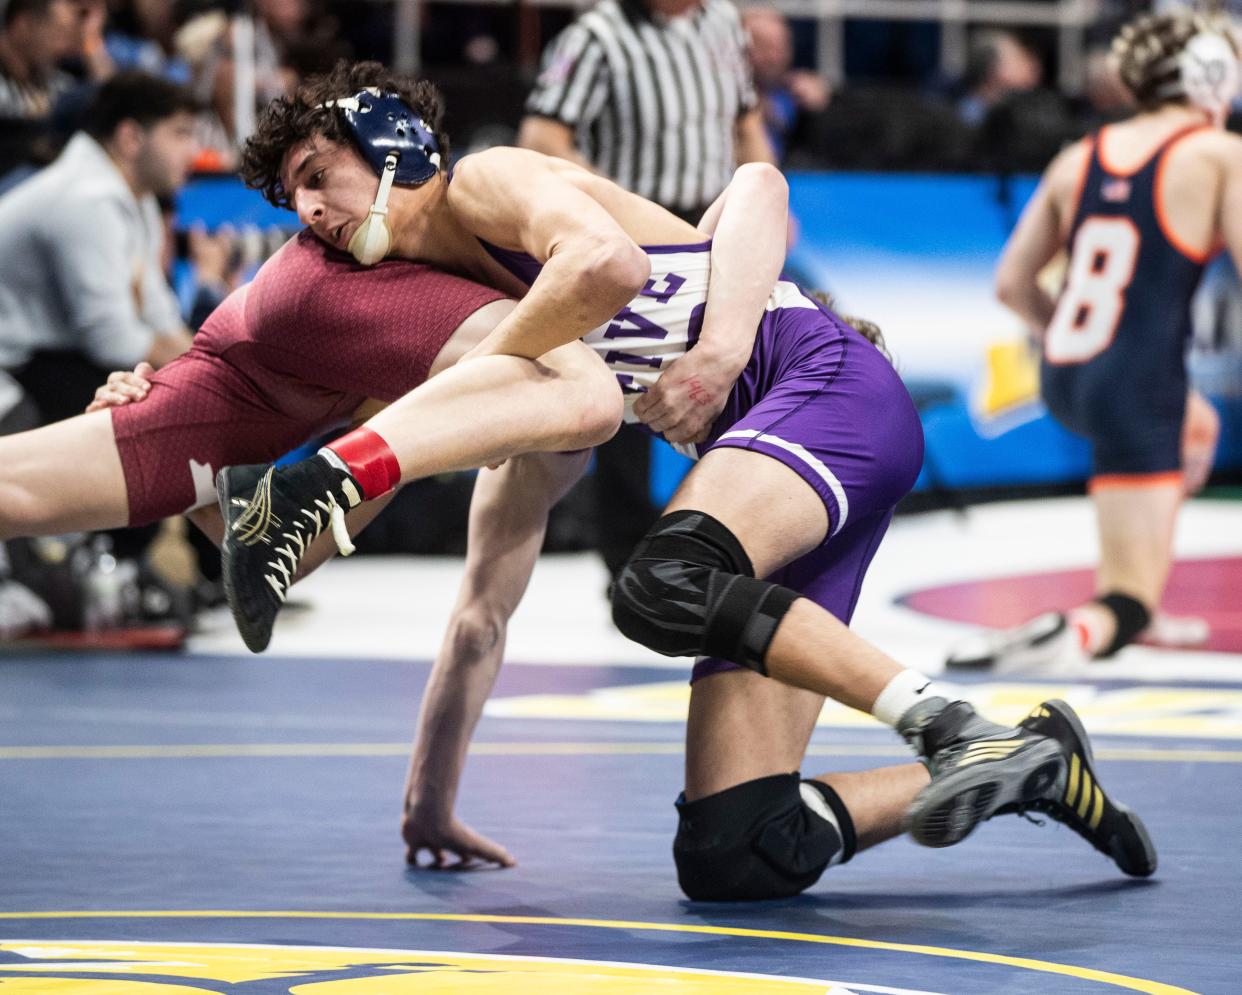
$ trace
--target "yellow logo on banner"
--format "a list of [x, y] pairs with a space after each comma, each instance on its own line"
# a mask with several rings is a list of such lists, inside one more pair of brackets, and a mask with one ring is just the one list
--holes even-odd
[[[207, 995], [223, 990], [218, 985], [277, 980], [288, 981], [290, 995], [443, 995], [467, 992], [512, 995], [617, 995], [657, 990], [675, 995], [749, 995], [753, 993], [824, 993], [833, 989], [830, 982], [616, 963], [439, 952], [284, 946], [58, 941], [11, 941], [0, 944], [0, 995]], [[184, 983], [151, 979], [183, 979]]]
[[984, 379], [976, 396], [977, 415], [988, 420], [1011, 417], [1020, 410], [1037, 404], [1040, 400], [1039, 355], [1023, 340], [1010, 340], [990, 343], [986, 351]]

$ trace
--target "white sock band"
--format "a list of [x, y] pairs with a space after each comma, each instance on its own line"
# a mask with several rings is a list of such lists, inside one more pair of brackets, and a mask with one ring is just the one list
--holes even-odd
[[907, 669], [896, 675], [880, 693], [871, 709], [871, 714], [890, 727], [896, 728], [899, 720], [907, 711], [921, 700], [936, 693], [932, 680], [925, 675], [913, 670]]

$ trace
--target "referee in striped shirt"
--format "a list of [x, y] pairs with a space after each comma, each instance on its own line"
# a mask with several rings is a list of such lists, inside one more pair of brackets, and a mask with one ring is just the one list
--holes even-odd
[[518, 145], [578, 162], [611, 177], [622, 186], [664, 206], [694, 223], [727, 184], [736, 166], [751, 161], [776, 162], [765, 133], [747, 59], [745, 40], [738, 13], [730, 0], [603, 0], [564, 30], [548, 47], [518, 135]]
[[[729, 0], [602, 0], [558, 35], [547, 49], [518, 134], [518, 145], [574, 161], [610, 177], [625, 188], [658, 203], [694, 225], [728, 183], [736, 166], [751, 161], [777, 162], [767, 138], [747, 58], [745, 39], [737, 10]], [[632, 426], [622, 426], [616, 437], [597, 451], [594, 487], [598, 548], [613, 578], [658, 515], [649, 495], [650, 440]]]

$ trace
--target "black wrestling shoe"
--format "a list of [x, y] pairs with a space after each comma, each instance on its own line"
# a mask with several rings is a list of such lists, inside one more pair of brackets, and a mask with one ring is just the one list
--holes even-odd
[[947, 847], [962, 841], [979, 824], [1006, 808], [1028, 807], [1051, 793], [1063, 781], [1068, 761], [1060, 742], [1053, 738], [1022, 727], [1004, 727], [981, 718], [968, 703], [933, 697], [912, 707], [901, 719], [897, 729], [925, 760], [932, 780], [915, 798], [905, 817], [905, 827], [916, 842], [929, 847]]
[[1069, 827], [1099, 851], [1110, 857], [1121, 871], [1130, 876], [1147, 877], [1155, 872], [1157, 865], [1157, 854], [1144, 826], [1138, 816], [1125, 806], [1111, 799], [1102, 787], [1094, 770], [1092, 748], [1080, 721], [1070, 706], [1061, 700], [1049, 700], [1038, 707], [1019, 724], [1024, 730], [1056, 740], [1068, 757], [1068, 776], [1064, 782], [1032, 802], [1002, 810], [1022, 813], [1037, 811]]
[[225, 527], [222, 549], [222, 575], [226, 597], [241, 636], [251, 652], [262, 652], [269, 643], [274, 622], [305, 553], [312, 541], [330, 526], [341, 553], [348, 555], [354, 551], [344, 521], [344, 512], [362, 503], [362, 490], [350, 474], [317, 455], [282, 468], [260, 465], [230, 466], [217, 473], [216, 484]]

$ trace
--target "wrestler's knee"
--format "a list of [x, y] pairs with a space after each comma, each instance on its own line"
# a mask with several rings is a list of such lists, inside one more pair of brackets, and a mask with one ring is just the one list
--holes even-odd
[[581, 405], [578, 409], [577, 446], [584, 449], [601, 445], [613, 437], [621, 425], [623, 410], [623, 398], [615, 378], [611, 377], [592, 389], [581, 400]]
[[613, 586], [612, 618], [619, 631], [640, 644], [668, 656], [689, 655], [718, 657], [766, 674], [765, 655], [777, 629], [798, 595], [789, 589], [753, 577], [753, 567], [739, 540], [723, 523], [701, 511], [679, 510], [663, 516], [637, 545]]
[[815, 883], [827, 867], [850, 860], [857, 844], [852, 819], [832, 788], [818, 781], [800, 781], [797, 772], [748, 781], [693, 802], [678, 801], [679, 826], [673, 847], [680, 887], [690, 899], [706, 901], [742, 901], [789, 897], [798, 894]]
[[575, 342], [552, 351], [540, 359], [563, 389], [562, 410], [573, 445], [565, 448], [589, 448], [604, 443], [614, 435], [621, 423], [624, 410], [624, 399], [614, 374], [588, 346]]

